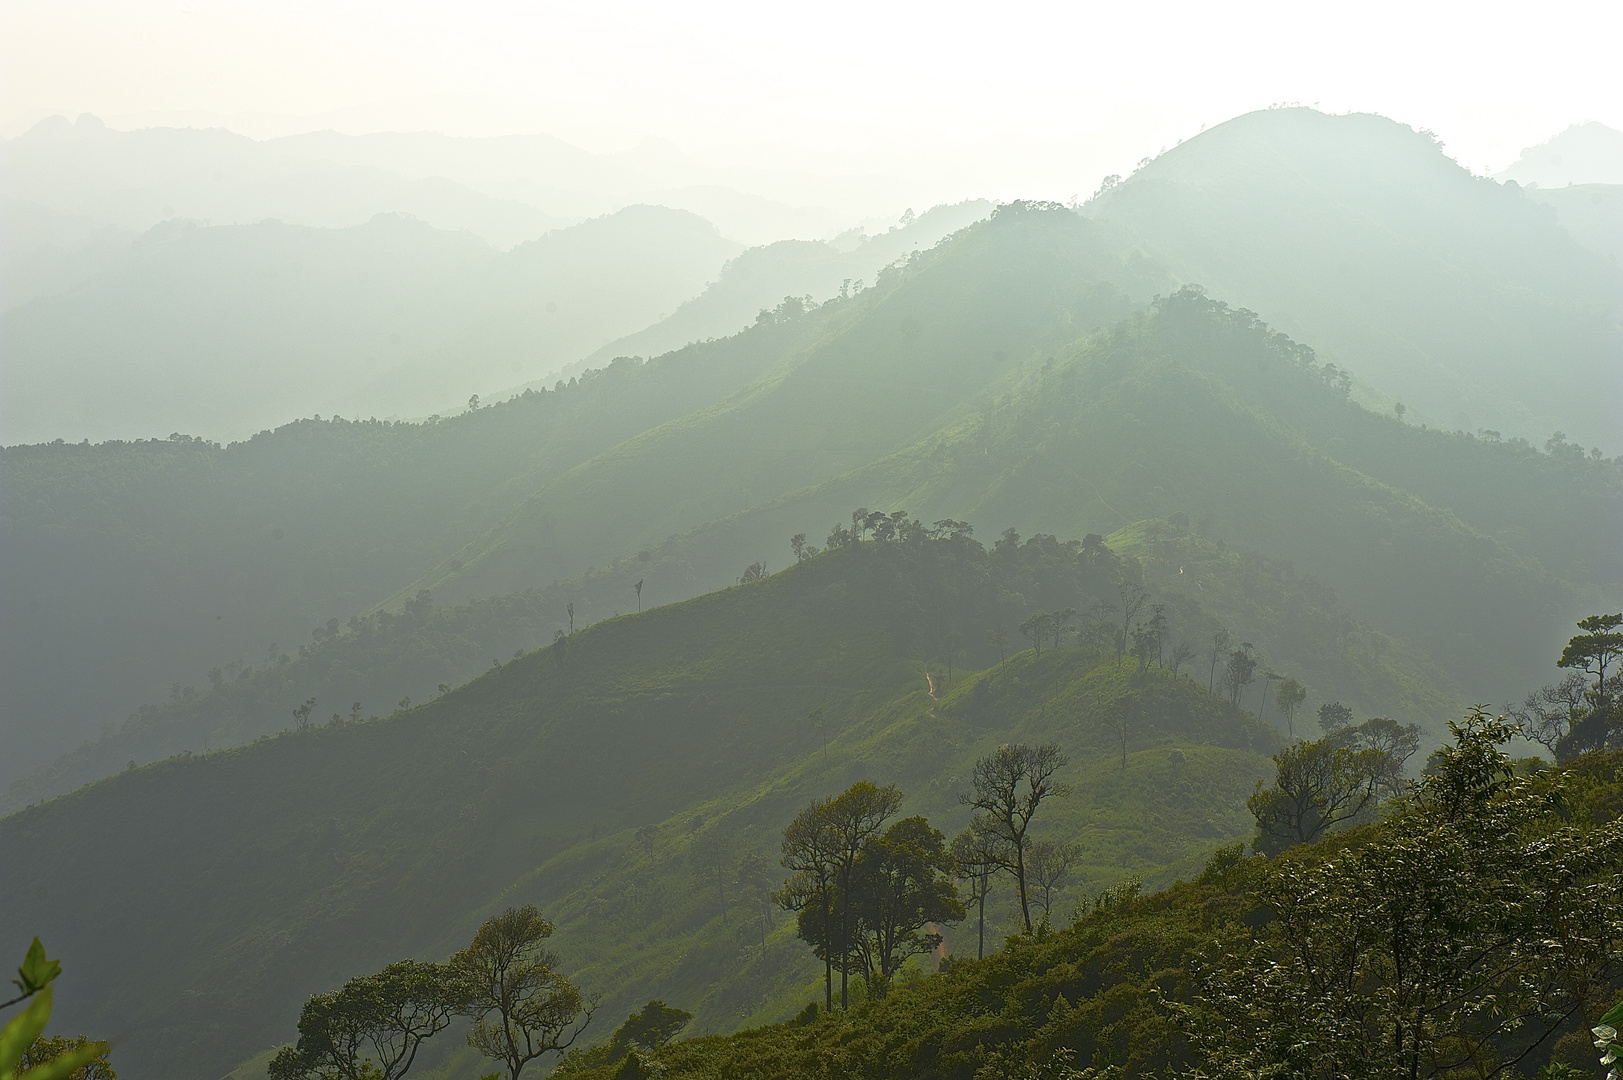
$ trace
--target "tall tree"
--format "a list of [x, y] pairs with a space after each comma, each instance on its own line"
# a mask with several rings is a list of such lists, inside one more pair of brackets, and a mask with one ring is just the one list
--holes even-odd
[[917, 816], [900, 820], [864, 844], [852, 878], [855, 932], [851, 943], [863, 959], [869, 991], [882, 997], [902, 964], [911, 956], [928, 953], [939, 947], [943, 937], [928, 925], [958, 922], [966, 915], [950, 876], [955, 864], [942, 833], [931, 827], [925, 818]]
[[1119, 580], [1117, 585], [1118, 599], [1117, 610], [1122, 620], [1122, 628], [1117, 640], [1117, 658], [1121, 658], [1128, 642], [1131, 638], [1131, 628], [1133, 620], [1137, 618], [1149, 598], [1148, 591], [1138, 576], [1128, 572]]
[[975, 818], [968, 827], [953, 840], [951, 850], [960, 875], [972, 882], [972, 899], [978, 906], [978, 959], [984, 959], [985, 905], [991, 879], [1013, 861], [1007, 853], [1007, 843], [987, 827], [984, 818]]
[[960, 798], [962, 802], [978, 811], [988, 830], [1007, 843], [1012, 863], [1009, 868], [1015, 875], [1025, 930], [1032, 932], [1026, 865], [1029, 825], [1045, 800], [1070, 794], [1070, 786], [1055, 780], [1055, 773], [1069, 762], [1057, 745], [1029, 746], [1022, 744], [1007, 744], [977, 761], [971, 777], [973, 792]]
[[462, 1004], [462, 989], [454, 972], [442, 965], [402, 959], [374, 975], [355, 978], [336, 991], [311, 997], [300, 1012], [298, 1043], [280, 1050], [268, 1065], [269, 1080], [396, 1080], [408, 1071], [422, 1042], [447, 1027]]
[[1227, 654], [1228, 647], [1231, 641], [1231, 634], [1225, 629], [1219, 628], [1210, 638], [1208, 655], [1210, 663], [1209, 668], [1209, 691], [1215, 692], [1215, 670], [1219, 663]]
[[568, 1049], [588, 1026], [597, 1006], [597, 998], [586, 998], [572, 981], [557, 971], [558, 958], [543, 946], [555, 929], [532, 904], [499, 913], [482, 924], [469, 945], [450, 959], [465, 996], [462, 1011], [474, 1021], [467, 1042], [482, 1054], [506, 1065], [507, 1080], [517, 1080], [526, 1066], [539, 1057]]
[[837, 846], [836, 890], [839, 901], [840, 941], [845, 945], [841, 952], [841, 1008], [848, 1008], [850, 949], [855, 934], [852, 883], [857, 863], [865, 845], [876, 835], [901, 804], [902, 794], [894, 785], [878, 786], [864, 779], [854, 784], [828, 803], [827, 815]]
[[1260, 661], [1253, 652], [1254, 646], [1247, 642], [1231, 652], [1225, 665], [1225, 687], [1232, 703], [1238, 706], [1245, 688], [1254, 681], [1255, 673]]
[[1257, 820], [1259, 833], [1254, 846], [1258, 851], [1273, 854], [1293, 845], [1312, 842], [1336, 826], [1356, 818], [1373, 805], [1382, 791], [1382, 781], [1389, 773], [1389, 760], [1376, 748], [1351, 745], [1333, 736], [1314, 742], [1297, 742], [1274, 756], [1276, 775], [1274, 786], [1264, 789], [1260, 780], [1247, 804]]
[[[831, 799], [818, 799], [802, 809], [785, 829], [782, 845], [782, 865], [791, 872], [791, 878], [773, 895], [776, 902], [787, 910], [799, 912], [802, 939], [813, 941], [805, 933], [808, 918], [813, 922], [817, 939], [829, 941], [834, 920], [834, 892], [840, 865], [840, 847], [830, 811]], [[825, 1011], [832, 1011], [832, 989], [833, 953], [825, 950]]]
[[1306, 698], [1307, 692], [1305, 687], [1293, 677], [1283, 677], [1275, 693], [1275, 701], [1286, 717], [1289, 737], [1294, 738], [1294, 716]]

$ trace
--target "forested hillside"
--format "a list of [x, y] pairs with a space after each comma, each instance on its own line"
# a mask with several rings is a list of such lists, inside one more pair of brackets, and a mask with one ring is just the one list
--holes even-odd
[[[1102, 276], [1120, 266], [1093, 249], [1094, 228], [1066, 210], [1011, 207], [861, 293], [811, 310], [790, 302], [740, 337], [685, 348], [648, 365], [623, 364], [562, 393], [534, 394], [427, 428], [308, 423], [240, 446], [41, 447], [6, 451], [17, 507], [7, 583], [33, 621], [17, 622], [16, 677], [39, 715], [85, 716], [74, 738], [121, 717], [180, 676], [182, 687], [233, 661], [260, 666], [271, 641], [291, 655], [310, 628], [365, 611], [393, 594], [395, 610], [427, 588], [442, 606], [562, 583], [551, 599], [553, 627], [573, 601], [581, 624], [633, 607], [637, 580], [648, 604], [680, 599], [732, 581], [746, 564], [776, 558], [789, 534], [819, 535], [853, 505], [911, 507], [925, 516], [1072, 536], [1110, 533], [1137, 519], [1182, 517], [1188, 530], [1307, 574], [1335, 590], [1334, 602], [1449, 675], [1443, 692], [1514, 701], [1534, 679], [1527, 657], [1545, 655], [1569, 621], [1623, 578], [1614, 536], [1623, 515], [1619, 467], [1561, 443], [1541, 452], [1521, 442], [1431, 431], [1371, 413], [1348, 399], [1345, 374], [1244, 314], [1186, 291], [1097, 338], [1088, 332], [1131, 306]], [[58, 656], [128, 656], [140, 648], [146, 691], [121, 691], [116, 667], [61, 694]], [[192, 461], [211, 487], [163, 465], [172, 489], [130, 488], [127, 470], [137, 461]], [[218, 570], [202, 573], [184, 543], [132, 546], [134, 522], [178, 541], [208, 535]], [[144, 594], [118, 601], [119, 591], [173, 580], [183, 566], [192, 602], [166, 607]], [[342, 448], [365, 432], [366, 471], [340, 471], [319, 447]], [[153, 569], [96, 586], [83, 569], [118, 568], [134, 556]], [[96, 623], [51, 619], [52, 607], [104, 612]], [[163, 610], [173, 625], [158, 639], [135, 632]], [[82, 538], [67, 547], [48, 539], [72, 521]], [[319, 550], [325, 576], [290, 568]], [[454, 665], [426, 681], [454, 683], [472, 672]], [[214, 497], [242, 505], [241, 516], [215, 514]], [[1364, 708], [1386, 712], [1401, 702], [1365, 696]], [[1345, 667], [1325, 649], [1314, 665], [1323, 672]], [[60, 582], [49, 606], [27, 589]], [[321, 487], [297, 483], [298, 469], [318, 469]], [[1436, 726], [1451, 711], [1421, 710]], [[421, 692], [401, 685], [386, 700]]]
[[[60, 1006], [66, 1026], [131, 1031], [119, 1054], [132, 1075], [212, 1076], [285, 1037], [305, 996], [400, 955], [446, 953], [499, 897], [541, 901], [565, 929], [569, 968], [604, 993], [612, 1012], [662, 994], [688, 1002], [706, 1031], [797, 1008], [815, 969], [789, 928], [740, 896], [700, 887], [707, 858], [769, 857], [796, 803], [864, 776], [901, 785], [916, 810], [952, 823], [963, 778], [976, 754], [1012, 738], [1065, 743], [1080, 791], [1046, 823], [1055, 837], [1084, 845], [1083, 880], [1111, 882], [1132, 871], [1157, 880], [1198, 867], [1212, 844], [1247, 833], [1244, 800], [1280, 736], [1189, 678], [1125, 657], [1096, 636], [1010, 657], [978, 675], [948, 667], [955, 639], [988, 653], [987, 627], [1014, 629], [1034, 612], [1108, 605], [1128, 565], [1101, 545], [1022, 543], [987, 551], [955, 527], [927, 532], [915, 522], [902, 540], [856, 542], [751, 584], [577, 631], [428, 704], [373, 721], [320, 723], [236, 750], [172, 758], [0, 820], [0, 850], [29, 873], [5, 876], [0, 907], [79, 961], [86, 978]], [[1191, 631], [1210, 617], [1188, 602], [1177, 609]], [[738, 957], [767, 935], [766, 952]]]

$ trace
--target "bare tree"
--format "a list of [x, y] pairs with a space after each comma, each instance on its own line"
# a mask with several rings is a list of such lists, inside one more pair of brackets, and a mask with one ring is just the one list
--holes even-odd
[[1029, 859], [1029, 869], [1031, 878], [1037, 889], [1045, 918], [1050, 914], [1053, 893], [1068, 883], [1071, 871], [1081, 863], [1082, 851], [1080, 845], [1073, 843], [1057, 844], [1047, 839], [1039, 839], [1030, 844]]
[[1508, 717], [1516, 722], [1523, 736], [1545, 747], [1554, 759], [1558, 742], [1570, 731], [1573, 718], [1585, 714], [1589, 706], [1586, 694], [1590, 684], [1583, 673], [1573, 672], [1559, 684], [1548, 685], [1528, 695], [1519, 708], [1507, 710]]
[[1059, 747], [1052, 744], [1034, 747], [1022, 744], [1000, 746], [997, 751], [977, 761], [972, 776], [973, 794], [961, 796], [961, 801], [979, 811], [987, 829], [1007, 843], [1013, 864], [1006, 867], [1015, 874], [1025, 931], [1030, 934], [1032, 928], [1026, 867], [1027, 833], [1032, 819], [1047, 798], [1068, 796], [1071, 787], [1054, 780], [1055, 773], [1069, 762]]
[[1175, 676], [1179, 674], [1182, 664], [1193, 659], [1195, 655], [1195, 648], [1186, 640], [1182, 640], [1173, 648], [1170, 658], [1172, 671]]
[[972, 890], [971, 901], [978, 905], [978, 959], [984, 958], [985, 904], [991, 879], [1011, 861], [1007, 852], [1007, 843], [987, 827], [984, 819], [975, 818], [967, 829], [954, 839], [951, 848], [960, 875], [971, 882]]

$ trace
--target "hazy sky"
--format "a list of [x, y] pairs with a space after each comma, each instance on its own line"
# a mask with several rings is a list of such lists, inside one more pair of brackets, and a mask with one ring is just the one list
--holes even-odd
[[1454, 157], [1480, 171], [1495, 170], [1571, 123], [1592, 119], [1623, 129], [1622, 3], [1158, 3], [889, 3], [843, 0], [814, 4], [597, 0], [591, 3], [254, 0], [8, 0], [0, 9], [0, 120], [10, 135], [47, 113], [94, 112], [121, 127], [157, 122], [221, 123], [254, 136], [330, 127], [345, 130], [434, 129], [460, 135], [544, 131], [594, 150], [612, 150], [655, 135], [711, 162], [844, 172], [869, 171], [918, 178], [940, 194], [1068, 197], [1217, 121], [1280, 101], [1379, 113], [1440, 133]]

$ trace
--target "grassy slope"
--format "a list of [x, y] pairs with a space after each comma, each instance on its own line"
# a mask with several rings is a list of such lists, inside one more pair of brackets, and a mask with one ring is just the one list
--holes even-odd
[[[375, 722], [339, 725], [134, 770], [0, 821], [0, 848], [17, 871], [0, 884], [0, 907], [74, 958], [87, 978], [64, 994], [64, 1025], [131, 1032], [120, 1048], [128, 1075], [212, 1076], [289, 1033], [303, 996], [403, 954], [447, 954], [491, 906], [537, 898], [559, 919], [565, 959], [618, 1010], [662, 994], [699, 1011], [701, 1029], [719, 1030], [798, 1001], [814, 971], [780, 926], [758, 971], [738, 960], [761, 927], [736, 907], [725, 921], [694, 851], [714, 837], [734, 856], [773, 849], [777, 831], [801, 802], [866, 776], [903, 783], [917, 808], [956, 828], [956, 795], [974, 755], [1009, 737], [1058, 738], [1072, 750], [1084, 793], [1051, 817], [1056, 834], [1088, 843], [1091, 875], [1168, 874], [1247, 826], [1241, 803], [1276, 736], [1187, 682], [1154, 676], [1135, 688], [1076, 652], [1015, 660], [987, 676], [994, 707], [969, 710], [927, 696], [914, 654], [945, 612], [1077, 603], [1109, 578], [1069, 556], [945, 554], [918, 562], [870, 549], [823, 558], [757, 584], [601, 624], [554, 648], [511, 663], [429, 705]], [[1093, 709], [1128, 691], [1149, 697], [1125, 778]], [[662, 824], [652, 872], [630, 832], [648, 822]], [[1187, 777], [1170, 776], [1166, 744], [1185, 747]], [[807, 720], [820, 707], [826, 728]]]

